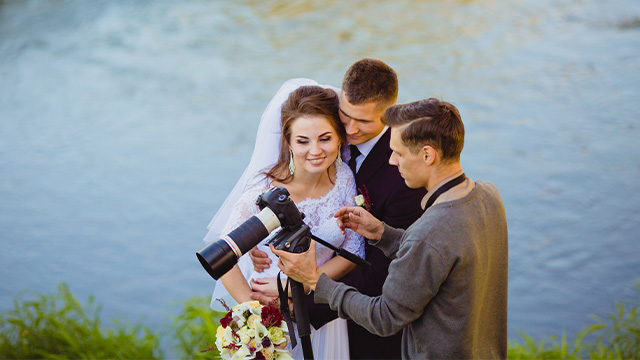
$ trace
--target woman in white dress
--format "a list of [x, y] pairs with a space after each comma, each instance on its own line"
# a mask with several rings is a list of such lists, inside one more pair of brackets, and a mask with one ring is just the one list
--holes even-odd
[[[281, 186], [287, 189], [300, 212], [305, 214], [304, 221], [311, 229], [313, 235], [364, 258], [364, 238], [349, 230], [343, 235], [332, 214], [345, 205], [353, 205], [356, 188], [353, 173], [341, 160], [341, 151], [345, 143], [345, 131], [338, 114], [338, 97], [334, 89], [320, 87], [313, 81], [305, 79], [294, 79], [285, 83], [265, 110], [258, 133], [256, 146], [251, 163], [230, 197], [220, 210], [229, 213], [222, 231], [218, 232], [215, 225], [222, 220], [214, 218], [206, 242], [214, 240], [221, 234], [227, 234], [259, 211], [256, 202], [257, 196], [273, 186]], [[221, 290], [220, 281], [234, 301], [241, 302], [250, 301], [251, 288], [247, 278], [265, 284], [264, 279], [274, 279], [280, 270], [274, 265], [262, 272], [252, 271], [248, 255], [244, 255], [236, 266], [224, 275], [216, 285], [212, 302], [227, 295]], [[316, 330], [312, 329], [311, 338], [315, 359], [349, 359], [347, 327], [345, 319], [337, 319]], [[321, 270], [334, 279], [339, 279], [355, 268], [355, 264], [341, 257], [334, 256], [334, 251], [317, 243], [317, 260]], [[279, 145], [276, 151], [272, 148], [274, 139], [265, 141], [264, 137], [273, 137], [274, 121], [279, 122]], [[277, 231], [257, 245], [270, 256], [276, 265], [277, 259], [265, 244]], [[292, 350], [293, 358], [302, 358], [301, 345]], [[229, 210], [229, 200], [235, 200], [235, 205]], [[286, 101], [281, 102], [286, 95]]]

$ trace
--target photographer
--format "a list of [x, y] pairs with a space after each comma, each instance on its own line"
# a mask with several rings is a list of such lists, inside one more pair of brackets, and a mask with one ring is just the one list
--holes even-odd
[[506, 358], [507, 332], [507, 299], [508, 243], [505, 210], [497, 190], [491, 183], [466, 179], [460, 164], [460, 156], [464, 143], [464, 127], [457, 109], [451, 104], [433, 98], [402, 105], [392, 106], [385, 111], [383, 119], [391, 128], [391, 147], [393, 151], [389, 162], [397, 167], [410, 188], [425, 187], [428, 191], [422, 202], [425, 213], [406, 230], [392, 228], [359, 207], [344, 207], [335, 214], [342, 229], [352, 229], [367, 238], [392, 260], [381, 296], [369, 297], [346, 285], [332, 280], [318, 269], [315, 258], [316, 247], [314, 242], [306, 253], [296, 254], [271, 249], [279, 258], [278, 267], [290, 277], [315, 289], [315, 302], [327, 303], [344, 318], [351, 319], [378, 336], [389, 336], [402, 330], [402, 358]]

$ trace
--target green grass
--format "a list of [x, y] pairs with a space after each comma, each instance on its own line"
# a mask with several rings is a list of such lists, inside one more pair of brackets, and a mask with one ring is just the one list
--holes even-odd
[[183, 359], [220, 359], [219, 354], [217, 350], [210, 351], [202, 353], [201, 351], [214, 346], [215, 336], [220, 319], [225, 314], [212, 311], [209, 307], [210, 298], [192, 298], [184, 302], [183, 307], [180, 314], [175, 318], [171, 327], [173, 331], [173, 337], [178, 341], [177, 349]]
[[[523, 342], [511, 341], [508, 347], [508, 359], [515, 359], [640, 359], [640, 319], [638, 315], [640, 308], [640, 303], [626, 304], [622, 302], [616, 304], [616, 311], [608, 316], [607, 320], [593, 315], [594, 324], [584, 327], [577, 335], [575, 341], [568, 343], [566, 333], [559, 338], [551, 336], [546, 340], [537, 341], [528, 335], [521, 333]], [[640, 294], [640, 282], [637, 286]]]
[[91, 297], [86, 307], [81, 306], [64, 283], [58, 286], [58, 293], [50, 296], [38, 295], [32, 300], [14, 299], [14, 309], [0, 315], [0, 358], [8, 359], [162, 359], [158, 337], [147, 328], [141, 325], [131, 325], [115, 322], [113, 327], [107, 329], [100, 323], [100, 308]]
[[[31, 295], [28, 300], [22, 296], [14, 301], [14, 309], [0, 314], [0, 359], [160, 359], [164, 356], [160, 345], [163, 341], [174, 344], [178, 356], [183, 359], [219, 359], [218, 351], [200, 352], [213, 346], [215, 331], [223, 314], [210, 310], [208, 298], [191, 298], [180, 305], [179, 314], [172, 319], [169, 332], [159, 335], [141, 324], [126, 324], [116, 321], [109, 326], [102, 325], [100, 317], [100, 306], [90, 297], [87, 306], [82, 306], [71, 293], [65, 284], [60, 284], [57, 293], [50, 295]], [[594, 316], [594, 323], [582, 329], [576, 336], [576, 340], [569, 342], [565, 333], [558, 337], [550, 336], [545, 340], [537, 340], [523, 333], [520, 340], [510, 342], [508, 348], [508, 359], [640, 359], [640, 319], [638, 315], [640, 303], [616, 303], [616, 311], [604, 319]]]

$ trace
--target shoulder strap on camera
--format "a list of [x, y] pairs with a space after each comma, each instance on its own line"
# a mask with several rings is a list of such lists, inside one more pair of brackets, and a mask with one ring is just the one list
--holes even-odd
[[285, 288], [283, 290], [280, 278], [281, 271], [277, 276], [277, 286], [279, 295], [280, 305], [280, 310], [285, 318], [287, 325], [291, 341], [291, 349], [295, 348], [297, 344], [295, 330], [289, 309], [288, 295], [289, 289], [290, 280], [288, 277], [287, 279]]

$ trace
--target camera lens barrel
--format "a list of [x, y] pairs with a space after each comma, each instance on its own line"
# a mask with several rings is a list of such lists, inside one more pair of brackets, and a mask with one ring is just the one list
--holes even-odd
[[272, 210], [266, 207], [258, 214], [250, 218], [230, 233], [209, 244], [196, 253], [197, 257], [205, 269], [213, 278], [217, 280], [234, 266], [239, 258], [265, 238], [276, 228], [281, 225], [277, 216]]
[[217, 240], [206, 246], [196, 253], [198, 259], [204, 268], [213, 278], [217, 280], [234, 266], [238, 259], [228, 243], [223, 240]]

